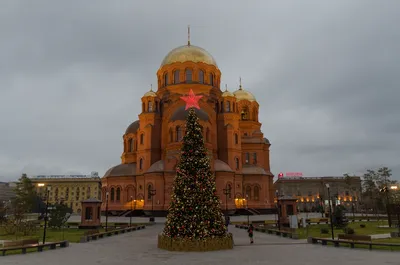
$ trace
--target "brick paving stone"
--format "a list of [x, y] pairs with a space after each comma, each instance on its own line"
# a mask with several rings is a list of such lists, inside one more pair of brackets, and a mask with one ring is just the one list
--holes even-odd
[[235, 246], [234, 250], [199, 253], [185, 253], [169, 252], [157, 248], [157, 235], [164, 226], [160, 224], [142, 230], [81, 244], [73, 244], [68, 248], [28, 254], [0, 257], [0, 265], [30, 265], [34, 264], [49, 265], [130, 265], [135, 264], [146, 265], [161, 264], [188, 265], [227, 264], [231, 265], [258, 264], [291, 265], [297, 264], [316, 265], [334, 265], [338, 264], [351, 265], [399, 264], [400, 252], [356, 250], [343, 247], [338, 248], [307, 244], [302, 240], [294, 240], [266, 234], [255, 232], [255, 244], [250, 246], [246, 231], [232, 227], [229, 230], [234, 233]]

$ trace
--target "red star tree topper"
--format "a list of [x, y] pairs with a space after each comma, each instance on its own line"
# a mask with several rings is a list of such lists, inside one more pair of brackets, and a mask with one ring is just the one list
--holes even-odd
[[203, 97], [204, 96], [196, 96], [193, 91], [194, 90], [190, 89], [189, 94], [188, 96], [179, 97], [186, 102], [186, 105], [185, 110], [186, 110], [192, 107], [199, 109], [200, 109], [199, 102], [198, 104], [199, 99]]

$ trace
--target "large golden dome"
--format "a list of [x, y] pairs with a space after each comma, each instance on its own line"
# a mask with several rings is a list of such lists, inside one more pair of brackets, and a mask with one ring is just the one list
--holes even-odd
[[243, 89], [240, 86], [240, 89], [233, 92], [233, 93], [237, 99], [239, 101], [243, 100], [247, 100], [251, 102], [254, 101], [256, 101], [256, 99], [253, 94], [248, 91]]
[[212, 55], [202, 48], [201, 48], [197, 46], [189, 45], [185, 45], [176, 48], [169, 52], [165, 57], [161, 64], [161, 67], [165, 65], [171, 64], [177, 62], [182, 62], [191, 61], [196, 63], [198, 62], [202, 62], [208, 64], [213, 65], [216, 67], [218, 67], [216, 62]]

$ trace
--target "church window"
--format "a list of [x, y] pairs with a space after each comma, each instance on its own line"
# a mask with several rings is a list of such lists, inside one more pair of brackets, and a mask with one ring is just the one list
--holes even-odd
[[179, 82], [180, 71], [179, 70], [175, 70], [174, 73], [174, 84], [178, 84]]
[[238, 144], [238, 135], [236, 132], [234, 136], [235, 140], [235, 144]]
[[213, 86], [214, 82], [214, 77], [212, 73], [210, 73], [209, 78], [209, 84]]
[[253, 153], [253, 164], [257, 164], [257, 153]]
[[116, 191], [116, 201], [118, 201], [119, 203], [120, 199], [121, 189], [118, 187]]
[[177, 126], [176, 129], [176, 142], [178, 142], [182, 140], [182, 128], [179, 126]]
[[185, 79], [186, 83], [191, 83], [192, 81], [192, 70], [190, 69], [186, 69], [185, 74]]
[[153, 110], [153, 102], [149, 101], [151, 102], [148, 102], [148, 112], [152, 112]]
[[159, 107], [158, 109], [159, 103], [157, 100], [155, 103], [155, 112], [158, 112]]
[[206, 130], [206, 142], [210, 142], [210, 131], [208, 127]]
[[144, 134], [141, 134], [140, 137], [140, 144], [144, 144]]
[[241, 115], [241, 119], [243, 120], [247, 120], [249, 119], [248, 108], [246, 107], [242, 109]]
[[142, 112], [145, 112], [145, 103], [143, 101], [142, 106]]
[[246, 199], [249, 199], [247, 200], [251, 199], [251, 187], [249, 184], [247, 187], [246, 185], [245, 193]]
[[168, 84], [168, 73], [165, 73], [164, 78], [164, 86], [167, 86]]
[[115, 189], [113, 188], [111, 188], [111, 197], [110, 199], [113, 203], [115, 196]]
[[245, 163], [248, 164], [250, 159], [250, 154], [249, 153], [245, 153]]
[[232, 111], [235, 112], [235, 103], [233, 101], [232, 107]]
[[216, 102], [215, 106], [215, 110], [218, 114], [219, 112], [219, 104], [220, 103]]
[[143, 158], [140, 158], [139, 165], [139, 169], [142, 170], [143, 168]]
[[259, 188], [260, 187], [256, 186], [254, 188], [254, 200], [258, 201], [259, 199]]
[[226, 112], [230, 112], [231, 110], [231, 106], [229, 101], [227, 101], [226, 104]]
[[230, 198], [231, 200], [232, 188], [231, 184], [228, 184], [227, 187], [228, 191], [229, 191], [228, 196], [229, 200]]
[[236, 170], [239, 170], [240, 167], [239, 158], [237, 158], [236, 156], [235, 161]]
[[202, 83], [200, 84], [204, 83], [204, 71], [203, 70], [199, 70], [199, 83]]
[[132, 152], [136, 149], [134, 149], [135, 146], [134, 139], [129, 139], [128, 144], [128, 152]]

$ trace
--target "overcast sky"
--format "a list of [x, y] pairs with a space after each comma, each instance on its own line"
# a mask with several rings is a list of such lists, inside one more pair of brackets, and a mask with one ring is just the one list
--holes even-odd
[[109, 167], [119, 164], [122, 151], [122, 136], [127, 126], [139, 117], [141, 96], [156, 82], [156, 73], [164, 56], [172, 49], [187, 42], [187, 24], [191, 25], [191, 43], [204, 48], [214, 56], [222, 73], [222, 88], [226, 82], [230, 91], [237, 90], [241, 75], [244, 88], [252, 92], [259, 101], [263, 134], [273, 143], [270, 150], [272, 172], [302, 172], [306, 176], [340, 176], [344, 173], [359, 174], [370, 168], [386, 166], [392, 169], [394, 177], [400, 179], [400, 10], [400, 0], [327, 1], [251, 1], [187, 1], [111, 1], [107, 0], [85, 1], [34, 1], [2, 0], [0, 7], [0, 180], [13, 180], [23, 172], [29, 175], [52, 174], [89, 173], [96, 170], [102, 176]]

